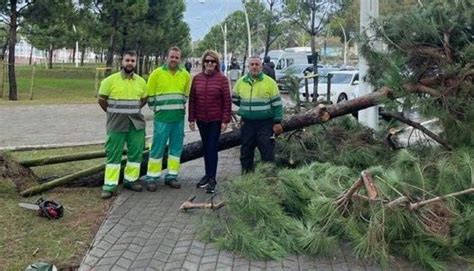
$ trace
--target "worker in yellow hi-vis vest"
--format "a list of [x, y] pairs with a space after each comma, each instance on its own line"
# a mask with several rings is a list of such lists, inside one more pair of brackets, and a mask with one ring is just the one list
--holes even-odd
[[168, 171], [165, 177], [165, 184], [173, 188], [178, 189], [182, 186], [178, 183], [177, 178], [180, 167], [180, 159], [183, 147], [185, 106], [190, 90], [191, 75], [184, 69], [179, 66], [181, 59], [181, 50], [177, 47], [173, 47], [168, 50], [167, 64], [163, 65], [152, 72], [148, 80], [147, 86], [148, 92], [148, 103], [150, 107], [154, 112], [154, 131], [152, 144], [148, 164], [147, 175], [143, 178], [149, 191], [156, 191], [158, 182], [162, 173], [162, 167], [164, 154], [167, 143], [169, 148], [167, 162]]
[[101, 196], [102, 198], [106, 199], [111, 197], [115, 194], [119, 180], [123, 148], [126, 143], [127, 146], [127, 162], [124, 172], [124, 188], [139, 192], [142, 191], [142, 187], [137, 181], [139, 177], [142, 158], [145, 142], [145, 119], [141, 112], [141, 108], [146, 104], [147, 92], [145, 79], [134, 73], [137, 60], [137, 56], [135, 52], [126, 52], [123, 56], [121, 71], [111, 75], [102, 81], [99, 93], [99, 105], [107, 114], [107, 123], [106, 125], [107, 137], [105, 145], [106, 157], [106, 165], [103, 190]]

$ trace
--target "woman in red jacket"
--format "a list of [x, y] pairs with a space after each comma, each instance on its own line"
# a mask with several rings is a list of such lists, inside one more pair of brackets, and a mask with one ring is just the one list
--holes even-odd
[[231, 116], [231, 101], [228, 78], [220, 71], [219, 55], [216, 51], [208, 50], [203, 54], [202, 61], [202, 72], [194, 76], [192, 83], [189, 104], [189, 115], [188, 119], [190, 129], [194, 131], [197, 123], [203, 145], [203, 153], [205, 164], [205, 175], [196, 186], [199, 188], [206, 188], [206, 193], [214, 193], [216, 188], [216, 174], [218, 158], [218, 143], [221, 132], [225, 131], [230, 120]]

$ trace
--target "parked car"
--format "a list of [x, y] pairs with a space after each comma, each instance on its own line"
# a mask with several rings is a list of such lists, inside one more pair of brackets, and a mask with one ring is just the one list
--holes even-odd
[[[327, 75], [331, 74], [330, 101], [335, 104], [344, 101], [355, 98], [356, 93], [354, 92], [359, 82], [359, 72], [356, 70], [346, 70], [344, 71], [330, 71]], [[318, 100], [327, 100], [327, 87], [328, 89], [327, 78], [329, 77], [320, 77], [318, 84]], [[304, 85], [299, 88], [300, 100], [304, 101], [306, 98], [305, 86]], [[313, 98], [313, 84], [310, 82], [308, 85], [308, 91], [310, 102]]]

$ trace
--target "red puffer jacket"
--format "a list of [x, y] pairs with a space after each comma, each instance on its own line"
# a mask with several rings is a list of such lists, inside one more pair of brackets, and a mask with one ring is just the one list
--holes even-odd
[[192, 83], [189, 104], [189, 114], [188, 119], [191, 123], [197, 120], [206, 122], [215, 121], [221, 121], [224, 123], [229, 123], [231, 115], [231, 101], [228, 78], [218, 71], [216, 71], [209, 75], [202, 72], [194, 76]]

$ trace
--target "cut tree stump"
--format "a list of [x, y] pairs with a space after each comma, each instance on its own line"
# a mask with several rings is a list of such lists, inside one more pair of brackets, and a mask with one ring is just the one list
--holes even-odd
[[24, 167], [16, 161], [5, 152], [0, 152], [0, 180], [8, 180], [12, 181], [15, 185], [17, 190], [20, 191], [26, 188], [28, 184], [35, 183], [38, 181], [38, 177], [35, 175], [31, 169]]

